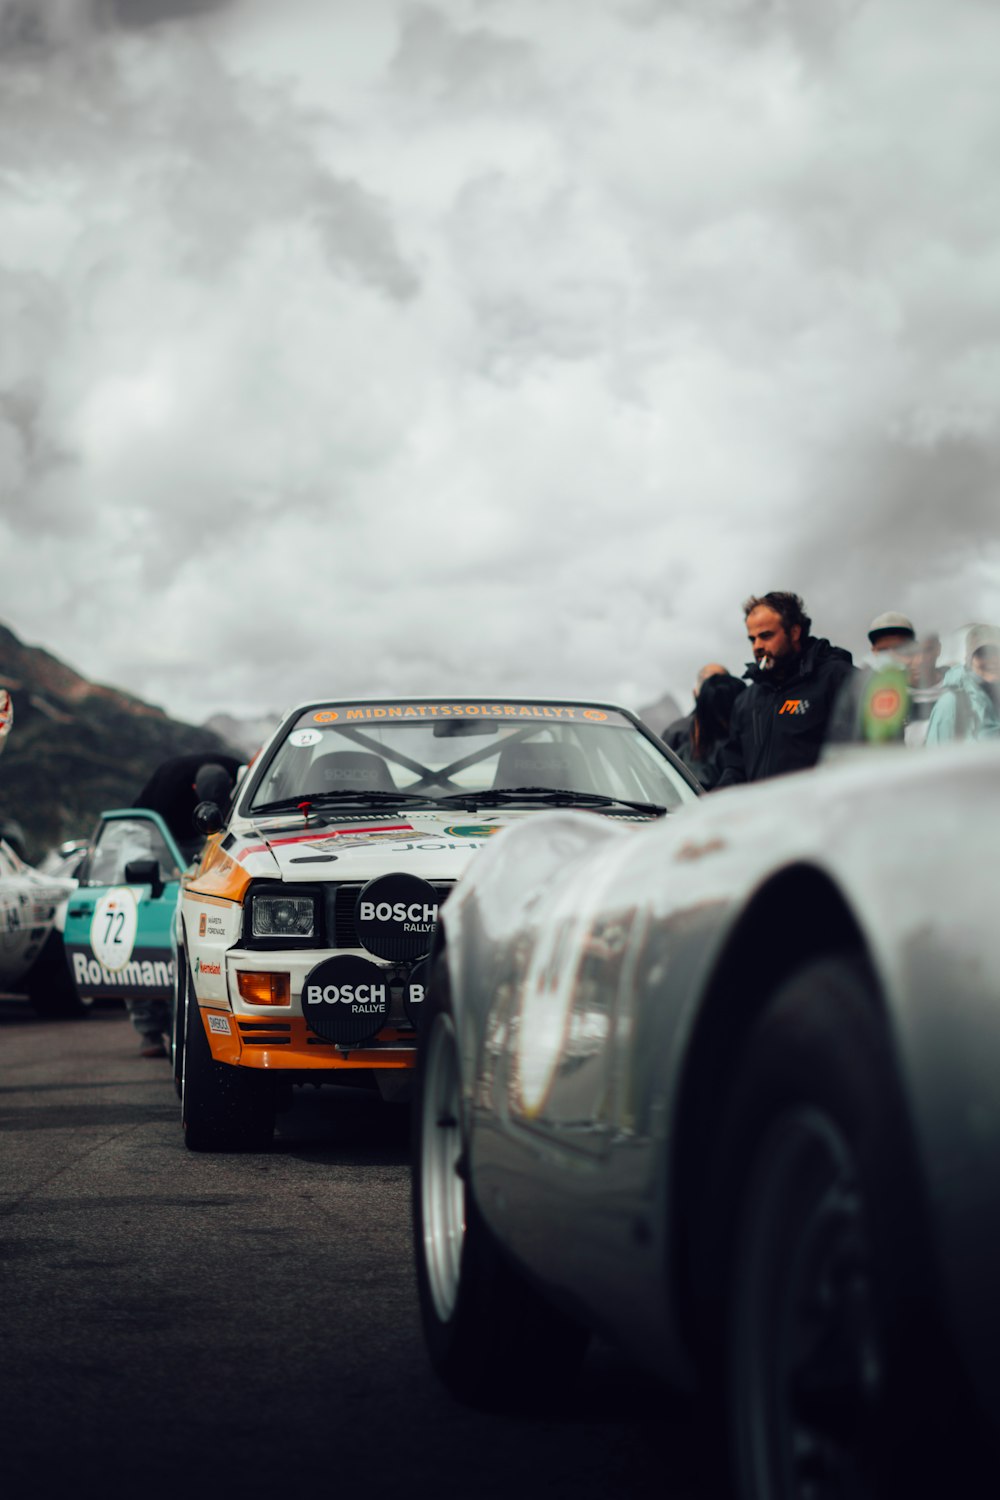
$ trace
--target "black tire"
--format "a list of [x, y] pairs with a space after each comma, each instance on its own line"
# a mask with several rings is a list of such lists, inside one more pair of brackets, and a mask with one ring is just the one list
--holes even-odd
[[476, 1408], [515, 1410], [538, 1407], [539, 1401], [558, 1402], [581, 1365], [588, 1342], [587, 1332], [548, 1305], [504, 1255], [480, 1215], [468, 1176], [461, 1118], [458, 1047], [444, 960], [437, 960], [423, 1010], [413, 1103], [413, 1222], [419, 1300], [426, 1347], [435, 1372], [455, 1397]]
[[185, 983], [186, 1009], [181, 1101], [185, 1144], [193, 1151], [259, 1151], [268, 1149], [273, 1137], [275, 1121], [275, 1095], [271, 1078], [262, 1072], [215, 1062], [212, 1055], [189, 973]]
[[188, 968], [184, 950], [179, 948], [177, 953], [175, 986], [171, 1004], [171, 1059], [175, 1091], [180, 1100], [183, 1096], [184, 1051], [187, 1015]]
[[723, 1125], [715, 1188], [715, 1230], [728, 1252], [723, 1305], [724, 1383], [718, 1393], [724, 1407], [733, 1482], [738, 1500], [798, 1500], [803, 1494], [881, 1500], [918, 1493], [937, 1457], [934, 1429], [942, 1414], [936, 1396], [946, 1349], [938, 1327], [916, 1159], [873, 978], [859, 958], [829, 957], [806, 964], [780, 987], [751, 1034]]
[[67, 1018], [84, 1019], [90, 1015], [93, 1004], [93, 997], [81, 997], [78, 993], [68, 965], [62, 934], [53, 928], [46, 939], [28, 975], [26, 984], [29, 1001], [36, 1014], [44, 1018]]

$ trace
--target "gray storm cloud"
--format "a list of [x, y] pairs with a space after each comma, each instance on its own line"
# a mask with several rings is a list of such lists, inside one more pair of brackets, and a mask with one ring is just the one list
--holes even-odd
[[0, 537], [7, 583], [3, 619], [87, 670], [199, 720], [222, 708], [250, 712], [314, 693], [497, 687], [611, 694], [633, 704], [686, 688], [703, 659], [742, 660], [741, 598], [772, 586], [801, 590], [821, 631], [858, 650], [871, 615], [895, 607], [943, 630], [972, 614], [999, 615], [997, 376], [1000, 369], [1000, 201], [991, 186], [1000, 118], [995, 72], [1000, 16], [977, 0], [829, 4], [563, 0], [375, 0], [364, 6], [254, 0], [0, 0]]

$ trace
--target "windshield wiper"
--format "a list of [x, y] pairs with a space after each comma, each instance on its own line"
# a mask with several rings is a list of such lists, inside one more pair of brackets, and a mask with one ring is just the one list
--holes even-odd
[[252, 806], [250, 810], [252, 815], [293, 810], [307, 811], [313, 808], [343, 804], [373, 806], [419, 805], [426, 807], [432, 805], [436, 799], [429, 796], [410, 793], [403, 791], [342, 789], [333, 790], [290, 797]]
[[252, 807], [250, 811], [253, 816], [297, 810], [305, 814], [314, 809], [337, 805], [386, 806], [459, 807], [474, 811], [487, 807], [538, 802], [554, 806], [620, 806], [652, 816], [661, 816], [668, 810], [662, 805], [601, 794], [582, 792], [567, 788], [525, 786], [519, 787], [455, 793], [439, 797], [402, 791], [339, 789], [290, 797]]
[[666, 807], [658, 804], [631, 800], [610, 795], [581, 792], [570, 789], [535, 786], [525, 786], [459, 794], [436, 799], [440, 805], [462, 805], [474, 810], [493, 805], [502, 806], [526, 802], [541, 802], [555, 806], [621, 806], [654, 816], [666, 814]]

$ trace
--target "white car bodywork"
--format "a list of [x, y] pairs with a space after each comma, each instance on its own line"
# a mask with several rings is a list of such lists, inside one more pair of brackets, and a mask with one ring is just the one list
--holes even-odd
[[[175, 1073], [186, 1097], [185, 1122], [218, 1085], [220, 1101], [203, 1138], [239, 1136], [238, 1130], [213, 1123], [228, 1118], [232, 1090], [252, 1091], [254, 1081], [225, 1079], [206, 1064], [318, 1082], [343, 1070], [368, 1070], [384, 1093], [397, 1097], [414, 1065], [425, 956], [430, 949], [438, 908], [474, 856], [509, 827], [551, 805], [586, 807], [594, 821], [633, 827], [698, 798], [698, 790], [678, 761], [634, 715], [616, 705], [543, 700], [450, 699], [330, 701], [301, 705], [287, 715], [240, 782], [227, 814], [212, 806], [212, 833], [200, 862], [183, 880], [178, 905]], [[185, 1074], [177, 1054], [197, 1036], [201, 1072]]]
[[67, 900], [75, 885], [74, 881], [44, 876], [21, 860], [6, 842], [0, 840], [0, 987], [10, 990], [22, 987], [51, 932], [57, 928]]

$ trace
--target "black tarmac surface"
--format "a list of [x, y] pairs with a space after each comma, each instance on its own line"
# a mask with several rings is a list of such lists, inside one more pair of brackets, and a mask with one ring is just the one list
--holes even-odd
[[39, 1022], [24, 1002], [0, 999], [0, 1488], [10, 1500], [42, 1496], [200, 1500], [204, 1497], [394, 1496], [572, 1497], [576, 1500], [710, 1500], [691, 1408], [598, 1346], [571, 1398], [530, 1420], [469, 1412], [438, 1387], [424, 1359], [410, 1245], [408, 1120], [375, 1097], [348, 1090], [299, 1091], [270, 1154], [205, 1156], [186, 1151], [167, 1062], [139, 1059], [136, 1035], [119, 1009], [98, 1010], [85, 1022]]

